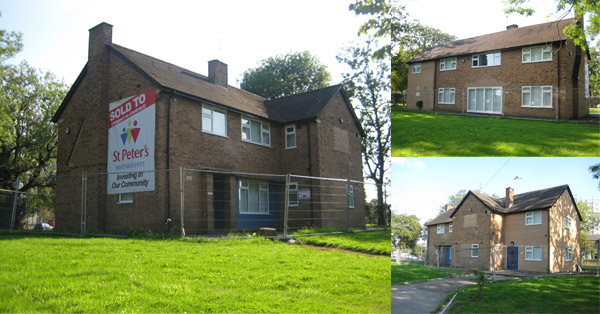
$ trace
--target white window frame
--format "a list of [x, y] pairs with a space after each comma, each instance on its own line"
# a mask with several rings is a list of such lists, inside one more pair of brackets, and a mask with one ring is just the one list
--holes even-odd
[[471, 257], [473, 258], [477, 258], [479, 257], [478, 252], [479, 254], [479, 244], [472, 244], [471, 251]]
[[437, 227], [437, 234], [441, 234], [445, 233], [445, 225], [443, 224], [438, 224]]
[[[227, 137], [227, 111], [215, 108], [210, 106], [202, 105], [202, 132], [220, 136]], [[224, 115], [224, 134], [215, 131], [215, 112], [219, 113]], [[210, 124], [210, 130], [205, 129], [205, 119], [210, 119], [211, 123]], [[204, 112], [208, 110], [210, 112]]]
[[567, 216], [566, 216], [564, 220], [564, 228], [567, 229], [571, 229], [572, 224], [572, 220], [571, 217]]
[[456, 70], [457, 64], [457, 58], [455, 57], [453, 58], [449, 58], [441, 59], [440, 62], [440, 71], [445, 71]]
[[571, 247], [567, 247], [566, 249], [565, 247], [565, 261], [572, 261], [572, 249]]
[[[494, 51], [492, 52], [480, 53], [472, 55], [472, 68], [479, 68], [496, 66], [500, 66], [501, 64], [501, 52], [499, 51]], [[488, 62], [488, 64], [486, 65], [480, 65], [480, 56], [484, 56], [485, 55]], [[493, 60], [493, 64], [489, 64], [489, 60]], [[474, 64], [477, 62], [477, 65]]]
[[[118, 195], [118, 204], [130, 204], [134, 202], [133, 195], [133, 193], [121, 193], [119, 194]], [[124, 196], [130, 196], [130, 198], [128, 197], [125, 198]]]
[[[467, 112], [479, 113], [492, 114], [502, 114], [504, 109], [503, 104], [503, 88], [500, 86], [489, 86], [487, 87], [468, 87], [467, 94]], [[477, 98], [477, 90], [483, 90], [483, 110], [477, 110], [477, 99], [475, 100], [474, 109], [469, 108], [470, 97], [472, 92], [474, 92]], [[492, 90], [492, 111], [485, 111], [486, 93], [487, 88]], [[500, 101], [500, 111], [494, 111], [494, 95], [499, 93]]]
[[421, 63], [416, 63], [411, 66], [411, 73], [413, 74], [417, 74], [421, 73]]
[[[286, 149], [290, 149], [298, 147], [297, 146], [296, 127], [295, 123], [291, 125], [286, 125], [284, 129], [285, 133], [285, 141]], [[289, 145], [291, 144], [288, 142], [288, 136], [293, 136], [294, 141], [293, 145]], [[290, 128], [294, 128], [293, 129], [292, 131], [287, 130]]]
[[[553, 86], [522, 86], [522, 107], [529, 108], [552, 108], [553, 99], [552, 95], [553, 91]], [[531, 104], [532, 94], [533, 96], [532, 90], [533, 88], [541, 90], [541, 98], [542, 102], [541, 106], [535, 106], [530, 104], [528, 105], [525, 104], [525, 95], [529, 95], [529, 101]], [[546, 104], [544, 94], [548, 94], [551, 96], [549, 97], [550, 101], [549, 104]]]
[[354, 186], [351, 184], [347, 184], [347, 199], [348, 207], [351, 208], [355, 208], [354, 191]]
[[[552, 61], [553, 56], [552, 47], [549, 45], [543, 45], [539, 46], [535, 46], [522, 48], [522, 63], [530, 63], [545, 62]], [[534, 55], [532, 51], [532, 49], [541, 48], [541, 60], [532, 60]], [[547, 58], [544, 58], [544, 53], [549, 53], [551, 57]], [[529, 57], [529, 61], [525, 61], [527, 55]]]
[[299, 206], [299, 198], [298, 183], [296, 182], [291, 182], [290, 181], [288, 193], [289, 191], [288, 198], [288, 206], [292, 207], [296, 207]]
[[449, 223], [448, 225], [448, 229], [449, 233], [452, 233], [453, 231], [453, 223]]
[[[455, 88], [439, 88], [438, 93], [438, 103], [441, 104], [455, 104]], [[445, 97], [446, 93], [448, 93], [451, 97], [451, 102], [441, 101], [446, 98]]]
[[[246, 116], [241, 116], [241, 137], [242, 141], [251, 143], [263, 146], [271, 147], [270, 124], [266, 123], [260, 121]], [[258, 124], [260, 139], [259, 141], [255, 141], [251, 139], [252, 135], [252, 127], [253, 123], [251, 122], [257, 123], [253, 125]], [[245, 138], [246, 134], [245, 131], [247, 130], [248, 132], [247, 138]], [[268, 141], [265, 141], [265, 136], [267, 137]], [[248, 123], [243, 123], [245, 119]]]
[[[541, 246], [526, 246], [525, 249], [525, 260], [530, 261], [542, 261], [542, 250]], [[535, 255], [536, 250], [539, 250], [539, 257], [537, 260], [535, 257], [536, 253]]]
[[[270, 213], [269, 204], [269, 199], [268, 182], [261, 181], [247, 180], [239, 180], [238, 194], [239, 202], [239, 210], [240, 214], [261, 215], [267, 215]], [[250, 184], [258, 184], [258, 211], [250, 211]], [[242, 206], [242, 191], [248, 191], [247, 195], [248, 199], [245, 201], [249, 208], [243, 209]], [[266, 207], [266, 211], [260, 211], [265, 205]], [[264, 199], [264, 192], [266, 192], [266, 199]]]
[[[529, 211], [531, 212], [526, 212], [525, 218], [526, 217], [525, 221], [525, 225], [537, 225], [542, 224], [543, 217], [542, 216], [542, 212], [540, 211]], [[536, 216], [539, 216], [539, 222], [536, 222]]]

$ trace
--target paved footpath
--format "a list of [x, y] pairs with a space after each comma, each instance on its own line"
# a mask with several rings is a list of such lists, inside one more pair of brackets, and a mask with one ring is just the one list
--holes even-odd
[[447, 278], [435, 279], [423, 282], [400, 285], [391, 285], [392, 298], [391, 303], [391, 313], [429, 313], [435, 309], [446, 297], [449, 294], [457, 288], [462, 286], [475, 284], [473, 276], [462, 276], [458, 278]]

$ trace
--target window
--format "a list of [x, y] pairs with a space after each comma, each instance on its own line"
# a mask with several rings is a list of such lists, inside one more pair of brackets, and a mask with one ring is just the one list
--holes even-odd
[[299, 204], [298, 199], [298, 184], [295, 182], [290, 182], [289, 188], [288, 201], [288, 205], [291, 206], [298, 206]]
[[534, 47], [522, 48], [522, 63], [540, 62], [547, 61], [552, 61], [552, 50], [551, 46], [538, 46]]
[[292, 148], [296, 148], [296, 126], [294, 125], [289, 125], [285, 127], [285, 135], [286, 145], [286, 149]]
[[522, 107], [533, 107], [548, 108], [552, 108], [552, 86], [522, 86]]
[[417, 63], [412, 65], [412, 74], [416, 74], [421, 73], [421, 63]]
[[445, 59], [442, 59], [440, 62], [440, 71], [454, 70], [456, 69], [457, 59], [458, 58], [449, 58]]
[[568, 247], [565, 250], [565, 261], [572, 261], [572, 248]]
[[541, 211], [536, 211], [534, 212], [527, 212], [526, 215], [526, 225], [534, 225], [541, 224], [542, 222], [542, 216]]
[[499, 52], [489, 52], [491, 53], [486, 53], [474, 55], [472, 57], [472, 67], [476, 68], [477, 67], [482, 67], [497, 66], [501, 65], [501, 53]]
[[264, 182], [244, 180], [239, 180], [239, 209], [240, 213], [253, 214], [269, 214], [268, 195], [268, 184]]
[[571, 224], [572, 220], [570, 217], [565, 217], [564, 222], [564, 228], [569, 229], [571, 228]]
[[468, 89], [468, 106], [467, 111], [470, 112], [485, 113], [502, 114], [502, 87], [473, 87]]
[[119, 194], [119, 197], [118, 204], [126, 204], [133, 203], [133, 193], [121, 193], [123, 194]]
[[479, 248], [479, 244], [472, 244], [471, 257], [477, 258], [478, 256]]
[[355, 207], [354, 196], [354, 188], [352, 184], [348, 184], [347, 187], [347, 200], [348, 206], [349, 208], [353, 208]]
[[542, 251], [540, 246], [526, 246], [525, 251], [525, 260], [537, 261], [541, 261]]
[[438, 98], [438, 103], [443, 104], [454, 104], [455, 102], [455, 88], [441, 88], [439, 89]]
[[222, 111], [205, 106], [202, 106], [202, 131], [208, 133], [224, 136], [227, 136], [226, 131], [226, 115], [225, 111]]
[[245, 141], [263, 145], [268, 146], [271, 144], [270, 137], [270, 125], [251, 119], [244, 117], [241, 118], [242, 132], [242, 140]]
[[452, 233], [453, 231], [453, 223], [449, 223], [449, 228], [448, 226], [449, 233]]
[[438, 224], [437, 227], [437, 233], [440, 234], [445, 232], [445, 225], [443, 224]]

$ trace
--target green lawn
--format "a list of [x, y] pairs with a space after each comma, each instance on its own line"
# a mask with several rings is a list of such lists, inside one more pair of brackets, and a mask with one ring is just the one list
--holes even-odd
[[482, 300], [476, 300], [477, 292], [477, 286], [468, 286], [457, 289], [459, 292], [449, 312], [454, 313], [583, 313], [600, 313], [600, 278], [592, 276], [570, 276], [568, 277], [546, 277], [534, 279], [498, 281], [494, 283], [486, 283], [482, 289]]
[[300, 243], [321, 246], [338, 248], [370, 253], [386, 255], [389, 257], [391, 253], [390, 240], [390, 230], [384, 230], [378, 231], [355, 232], [331, 235], [322, 235], [298, 237], [294, 238]]
[[392, 109], [392, 156], [400, 157], [431, 156], [600, 156], [600, 127], [596, 125], [588, 125], [565, 122], [557, 123], [549, 121], [536, 121], [509, 119], [490, 117], [477, 117], [417, 112], [410, 112]]
[[[454, 274], [454, 270], [444, 270], [433, 268], [425, 267], [422, 262], [414, 262], [407, 264], [398, 265], [394, 262], [392, 262], [391, 269], [391, 284], [402, 284], [412, 282], [417, 282], [437, 278], [449, 277]], [[467, 272], [461, 270], [457, 270], [457, 275], [467, 274]]]
[[28, 237], [2, 235], [0, 241], [0, 313], [58, 313], [107, 313], [136, 312], [141, 313], [225, 312], [229, 313], [300, 312], [390, 312], [389, 257], [371, 257], [362, 254], [315, 250], [261, 239], [243, 240], [159, 240], [96, 238], [86, 239]]

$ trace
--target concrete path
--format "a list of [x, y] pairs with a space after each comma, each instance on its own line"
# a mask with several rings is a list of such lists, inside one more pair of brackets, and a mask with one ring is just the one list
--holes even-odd
[[445, 278], [435, 279], [424, 282], [414, 283], [403, 285], [391, 285], [391, 292], [392, 296], [391, 305], [391, 313], [429, 313], [435, 309], [445, 298], [449, 294], [458, 287], [475, 284], [473, 276], [462, 276], [458, 278]]

